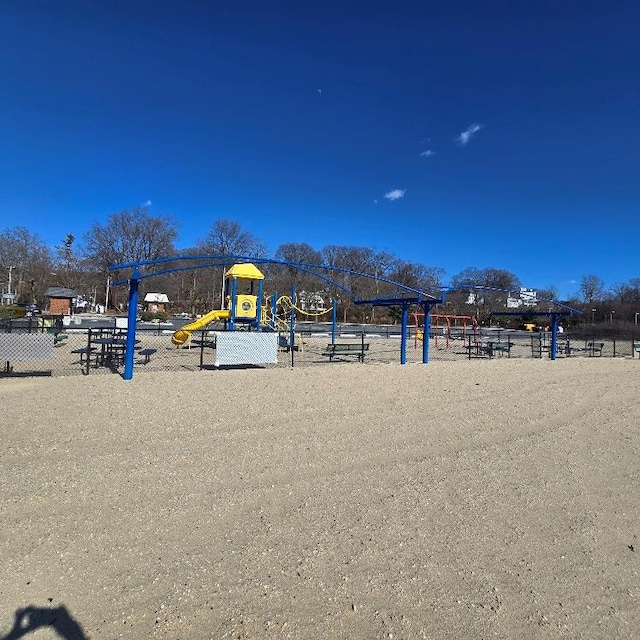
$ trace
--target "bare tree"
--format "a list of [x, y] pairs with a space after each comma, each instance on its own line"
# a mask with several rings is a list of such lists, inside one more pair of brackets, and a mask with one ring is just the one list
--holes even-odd
[[437, 267], [429, 267], [424, 264], [401, 260], [397, 260], [394, 268], [390, 274], [391, 278], [399, 283], [412, 288], [419, 289], [436, 289], [441, 287], [444, 274], [444, 269]]
[[[236, 221], [221, 219], [214, 222], [205, 238], [200, 240], [196, 243], [195, 252], [215, 256], [239, 255], [257, 258], [264, 258], [267, 254], [266, 244], [244, 228]], [[226, 269], [231, 264], [225, 264], [217, 268], [205, 271], [200, 277], [210, 281], [212, 285], [210, 289], [212, 301], [216, 299], [214, 282], [220, 282], [220, 305], [224, 307], [225, 289], [225, 280], [224, 276]], [[210, 298], [207, 293], [206, 298]]]
[[[29, 302], [36, 300], [42, 304], [43, 300], [43, 292], [50, 283], [52, 270], [51, 252], [47, 245], [35, 234], [31, 233], [28, 229], [19, 226], [14, 228], [4, 230], [0, 235], [0, 265], [3, 269], [2, 280], [6, 281], [7, 293], [14, 293], [16, 301]], [[7, 291], [11, 280], [11, 292]]]
[[144, 207], [135, 207], [111, 214], [105, 226], [96, 221], [85, 235], [85, 247], [86, 255], [92, 265], [98, 269], [106, 272], [109, 266], [119, 263], [152, 260], [172, 255], [175, 251], [174, 243], [177, 238], [177, 225], [170, 216], [151, 216]]
[[56, 259], [55, 269], [56, 275], [56, 282], [62, 286], [74, 289], [80, 289], [85, 281], [85, 275], [82, 261], [75, 247], [76, 238], [73, 234], [67, 233], [62, 244], [55, 247]]
[[[105, 294], [105, 306], [109, 306], [110, 276], [117, 277], [121, 274], [109, 273], [109, 267], [116, 264], [152, 260], [170, 256], [175, 253], [174, 243], [177, 237], [177, 225], [170, 216], [152, 216], [144, 207], [134, 207], [110, 215], [106, 224], [95, 221], [84, 237], [85, 245], [85, 256], [88, 266], [93, 269], [95, 275], [106, 279]], [[94, 285], [94, 291], [99, 292], [100, 288]]]
[[[465, 301], [464, 294], [448, 295], [449, 300], [454, 304], [454, 309], [458, 308], [463, 309], [470, 305], [474, 315], [480, 319], [487, 319], [491, 308], [500, 308], [506, 304], [504, 292], [519, 290], [521, 284], [519, 278], [514, 274], [506, 270], [491, 268], [479, 269], [475, 267], [469, 267], [452, 277], [451, 282], [454, 287], [463, 289], [469, 287], [468, 296]], [[476, 287], [480, 291], [473, 291]]]
[[474, 267], [469, 267], [452, 277], [452, 286], [457, 287], [469, 286], [502, 289], [507, 291], [518, 290], [521, 284], [519, 278], [514, 274], [506, 270], [491, 268], [485, 268], [481, 269]]
[[611, 289], [612, 294], [615, 296], [620, 304], [635, 303], [640, 302], [640, 278], [633, 278], [626, 282], [614, 284]]
[[245, 229], [236, 221], [221, 219], [215, 221], [204, 239], [197, 242], [196, 249], [210, 255], [245, 255], [251, 257], [261, 258], [266, 257], [267, 252], [265, 244], [261, 240]]
[[587, 274], [582, 277], [580, 285], [580, 290], [584, 301], [590, 304], [599, 299], [603, 296], [605, 289], [605, 285], [603, 280], [597, 276], [592, 274]]
[[[273, 285], [278, 291], [286, 292], [294, 282], [300, 293], [323, 295], [324, 283], [314, 275], [308, 273], [303, 269], [291, 266], [269, 265], [265, 268]], [[290, 263], [302, 263], [314, 265], [322, 265], [322, 254], [307, 243], [283, 243], [277, 248], [274, 259]]]
[[546, 288], [537, 290], [538, 298], [540, 300], [555, 301], [558, 297], [558, 288], [552, 285], [550, 285]]

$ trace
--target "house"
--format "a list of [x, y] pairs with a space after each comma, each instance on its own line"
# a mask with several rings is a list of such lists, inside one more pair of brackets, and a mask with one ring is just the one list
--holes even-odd
[[325, 313], [327, 309], [324, 298], [322, 296], [319, 292], [311, 292], [301, 291], [298, 295], [300, 306], [302, 310], [311, 314], [320, 314]]
[[145, 311], [154, 313], [163, 312], [167, 310], [167, 306], [170, 302], [167, 295], [162, 293], [147, 293], [144, 299], [145, 307]]
[[62, 287], [49, 287], [45, 292], [45, 296], [48, 300], [47, 306], [50, 314], [55, 315], [72, 315], [72, 311], [73, 307], [72, 303], [74, 299], [78, 297], [78, 293], [73, 289]]

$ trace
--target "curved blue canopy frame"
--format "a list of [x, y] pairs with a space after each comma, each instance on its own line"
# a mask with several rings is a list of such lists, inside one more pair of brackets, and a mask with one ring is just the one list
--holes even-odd
[[[439, 293], [435, 295], [427, 290], [408, 286], [385, 277], [366, 273], [342, 267], [302, 262], [296, 262], [231, 254], [226, 255], [180, 255], [151, 260], [122, 263], [109, 267], [110, 271], [132, 270], [129, 278], [112, 282], [113, 287], [129, 283], [128, 326], [135, 329], [127, 332], [127, 338], [123, 378], [129, 381], [133, 376], [135, 330], [137, 320], [138, 286], [142, 280], [172, 273], [230, 265], [235, 263], [250, 262], [256, 264], [271, 264], [291, 268], [315, 277], [347, 295], [356, 305], [387, 306], [400, 306], [402, 311], [401, 364], [406, 364], [406, 350], [409, 306], [418, 305], [423, 309], [425, 320], [425, 336], [429, 336], [431, 306], [443, 303], [447, 294], [460, 290], [477, 290], [509, 293], [506, 289], [477, 286], [447, 287], [433, 287], [428, 290]], [[335, 273], [363, 278], [390, 285], [396, 291], [386, 296], [365, 300], [327, 274]], [[563, 308], [563, 311], [546, 314], [540, 311], [537, 315], [549, 315], [552, 320], [554, 335], [557, 330], [557, 317], [581, 312], [557, 301], [541, 300], [539, 302]], [[196, 263], [167, 268], [141, 273], [141, 269], [178, 262]], [[428, 338], [423, 343], [423, 363], [429, 363]], [[555, 344], [555, 336], [551, 343]]]

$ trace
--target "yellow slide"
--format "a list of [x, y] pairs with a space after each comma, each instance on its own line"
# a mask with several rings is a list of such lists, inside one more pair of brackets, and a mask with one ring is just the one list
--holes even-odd
[[202, 328], [214, 321], [220, 319], [228, 319], [230, 314], [229, 310], [215, 310], [206, 314], [193, 322], [186, 324], [175, 332], [172, 337], [172, 342], [176, 345], [180, 346], [189, 340], [192, 332]]

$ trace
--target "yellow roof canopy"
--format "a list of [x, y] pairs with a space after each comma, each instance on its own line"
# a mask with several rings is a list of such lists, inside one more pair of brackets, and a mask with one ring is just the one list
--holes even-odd
[[238, 263], [240, 264], [235, 264], [226, 272], [225, 276], [228, 278], [235, 277], [236, 279], [253, 280], [263, 280], [264, 276], [260, 270], [252, 263]]

